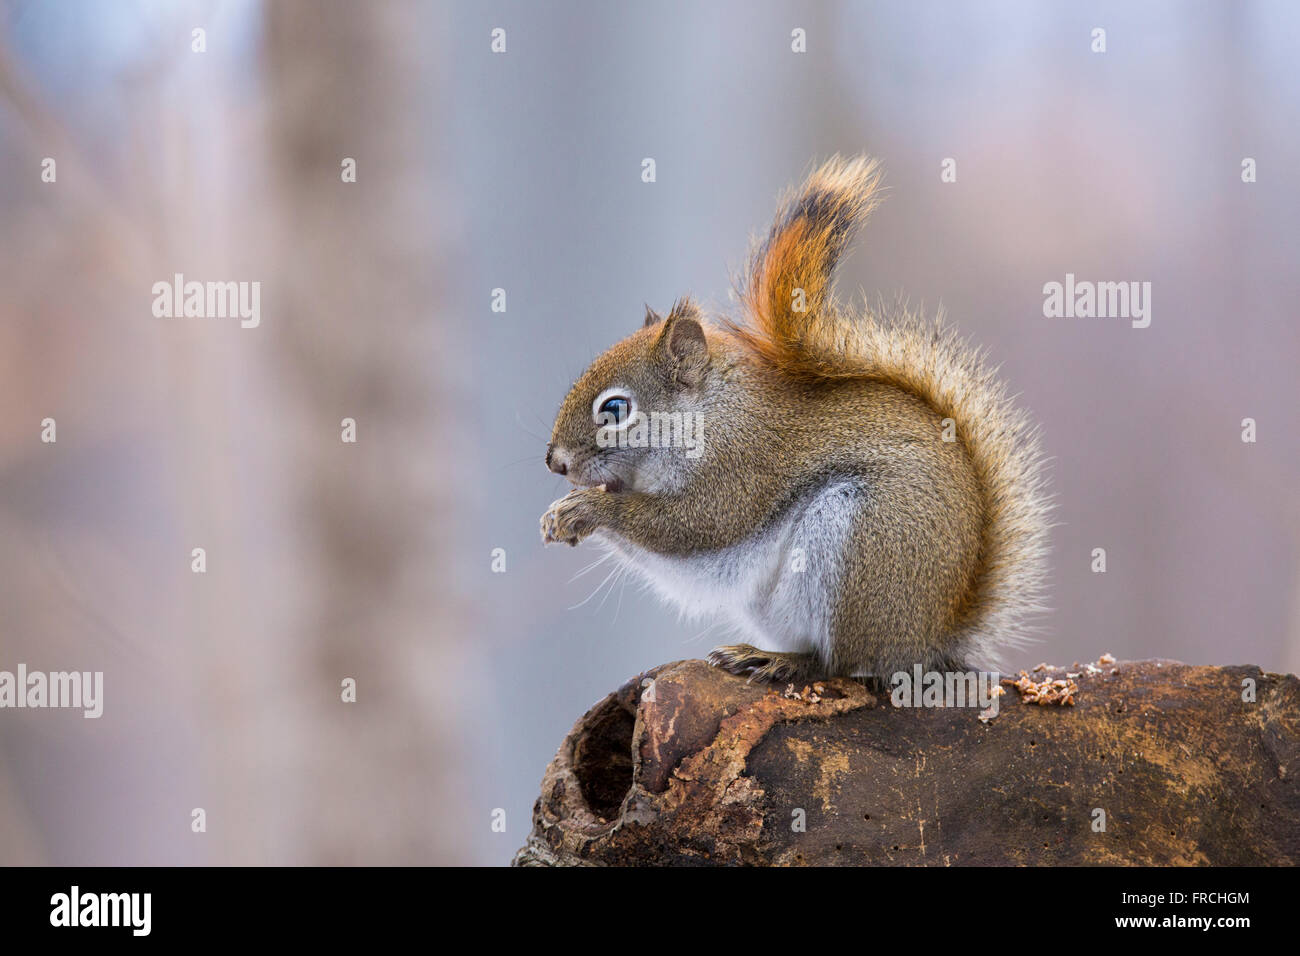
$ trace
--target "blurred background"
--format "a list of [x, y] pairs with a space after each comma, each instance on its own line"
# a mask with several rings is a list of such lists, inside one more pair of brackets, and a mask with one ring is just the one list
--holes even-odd
[[[506, 863], [523, 841], [544, 766], [585, 708], [641, 669], [706, 652], [712, 640], [638, 589], [577, 574], [598, 556], [591, 548], [542, 550], [537, 518], [566, 487], [541, 464], [552, 417], [570, 383], [599, 352], [686, 291], [722, 309], [752, 233], [767, 228], [778, 192], [830, 153], [872, 152], [885, 162], [889, 194], [840, 274], [841, 296], [863, 289], [937, 308], [985, 347], [1043, 427], [1059, 506], [1044, 640], [1015, 665], [1117, 656], [1300, 669], [1300, 359], [1299, 10], [1293, 3], [676, 3], [11, 2], [0, 7], [0, 669], [104, 671], [104, 712], [0, 710], [0, 864]], [[1152, 283], [1152, 322], [1044, 318], [1042, 286], [1070, 272], [1082, 279]], [[153, 316], [153, 283], [186, 278], [261, 282], [261, 323]], [[340, 702], [340, 681], [357, 680], [357, 703]], [[357, 420], [357, 443], [339, 440], [344, 417]], [[42, 419], [57, 420], [57, 443], [41, 442]], [[1256, 159], [1258, 182], [1242, 183], [1243, 158]], [[1245, 417], [1257, 420], [1257, 443], [1240, 441]], [[957, 182], [940, 181], [944, 159], [956, 159]], [[1097, 547], [1107, 549], [1107, 573], [1090, 570]], [[206, 573], [190, 570], [195, 547], [206, 549]], [[356, 159], [356, 183], [341, 181], [343, 159]], [[807, 53], [791, 52], [793, 29], [805, 30]], [[656, 182], [641, 182], [644, 158], [656, 160]], [[191, 831], [193, 809], [206, 810], [206, 832]]]

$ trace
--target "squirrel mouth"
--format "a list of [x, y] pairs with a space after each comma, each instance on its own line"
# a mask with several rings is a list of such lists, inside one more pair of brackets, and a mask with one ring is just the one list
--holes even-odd
[[578, 487], [598, 490], [610, 493], [618, 493], [622, 491], [624, 486], [623, 480], [615, 476], [609, 476], [602, 482], [582, 482], [574, 481], [573, 483]]

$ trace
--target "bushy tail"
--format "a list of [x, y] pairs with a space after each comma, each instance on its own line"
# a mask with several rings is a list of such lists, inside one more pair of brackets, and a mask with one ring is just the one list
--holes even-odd
[[831, 280], [838, 258], [867, 215], [878, 203], [879, 173], [875, 161], [834, 157], [811, 175], [803, 187], [785, 200], [768, 237], [756, 248], [739, 290], [744, 316], [730, 330], [766, 361], [793, 376], [876, 379], [915, 394], [956, 425], [957, 436], [967, 449], [986, 500], [981, 560], [955, 634], [971, 657], [992, 664], [996, 645], [1017, 646], [1027, 635], [1027, 617], [1043, 609], [1050, 499], [1046, 491], [1039, 434], [1025, 413], [1016, 408], [982, 352], [967, 345], [941, 318], [931, 321], [903, 309], [883, 318], [865, 309], [861, 315], [844, 315], [831, 298]]
[[879, 202], [876, 193], [881, 178], [876, 161], [861, 157], [846, 161], [836, 156], [811, 175], [800, 190], [785, 196], [768, 237], [754, 251], [738, 292], [749, 324], [732, 328], [754, 349], [782, 368], [791, 360], [802, 366], [811, 358], [801, 346], [814, 324], [833, 321], [834, 306], [831, 297], [832, 274], [843, 252], [859, 226]]

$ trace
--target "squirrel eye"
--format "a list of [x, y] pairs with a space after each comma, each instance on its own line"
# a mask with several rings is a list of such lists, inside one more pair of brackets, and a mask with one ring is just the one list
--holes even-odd
[[621, 425], [625, 423], [630, 415], [632, 407], [631, 400], [625, 396], [615, 395], [606, 399], [599, 407], [598, 416], [607, 424]]

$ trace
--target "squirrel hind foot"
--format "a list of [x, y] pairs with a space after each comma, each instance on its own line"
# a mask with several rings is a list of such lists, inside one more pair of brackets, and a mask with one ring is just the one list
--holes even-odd
[[749, 683], [787, 683], [817, 678], [825, 676], [813, 654], [764, 651], [747, 644], [717, 646], [709, 654], [707, 660], [713, 666], [718, 667], [734, 675], [747, 678]]

